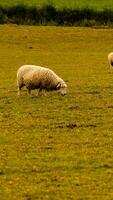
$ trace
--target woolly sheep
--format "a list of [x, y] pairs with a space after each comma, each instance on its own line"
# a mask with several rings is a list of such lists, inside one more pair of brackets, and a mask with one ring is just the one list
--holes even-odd
[[112, 52], [108, 54], [108, 62], [111, 68], [112, 66], [113, 68], [113, 52]]
[[17, 79], [18, 95], [20, 95], [21, 88], [24, 86], [26, 87], [29, 95], [31, 94], [31, 90], [38, 89], [39, 89], [39, 93], [43, 90], [47, 91], [58, 90], [59, 90], [62, 95], [64, 95], [68, 92], [66, 90], [67, 86], [65, 82], [57, 75], [51, 70], [51, 69], [39, 66], [33, 65], [24, 65], [20, 67], [17, 72]]

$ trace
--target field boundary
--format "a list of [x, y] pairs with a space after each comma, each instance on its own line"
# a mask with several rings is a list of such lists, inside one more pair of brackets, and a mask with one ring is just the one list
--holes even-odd
[[113, 25], [113, 10], [107, 9], [101, 11], [97, 11], [89, 8], [77, 9], [73, 9], [63, 8], [62, 10], [58, 10], [52, 5], [46, 5], [40, 8], [34, 7], [29, 7], [25, 5], [18, 5], [7, 8], [3, 8], [5, 7], [0, 6], [0, 24], [6, 24], [11, 23], [15, 24], [28, 25], [47, 25], [66, 26], [88, 26], [86, 27], [94, 26], [98, 26], [102, 25], [112, 27]]

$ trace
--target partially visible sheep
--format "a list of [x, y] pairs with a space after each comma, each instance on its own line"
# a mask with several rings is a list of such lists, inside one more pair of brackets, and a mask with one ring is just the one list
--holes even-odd
[[17, 72], [17, 79], [18, 95], [20, 95], [20, 91], [23, 86], [25, 86], [27, 88], [28, 94], [31, 94], [31, 90], [38, 89], [39, 89], [39, 92], [43, 90], [47, 91], [58, 90], [59, 90], [62, 95], [64, 95], [68, 92], [66, 90], [67, 86], [65, 82], [57, 75], [51, 70], [49, 68], [39, 67], [41, 66], [29, 65], [24, 65], [20, 67]]
[[111, 68], [112, 66], [113, 68], [113, 52], [112, 52], [108, 54], [108, 62]]

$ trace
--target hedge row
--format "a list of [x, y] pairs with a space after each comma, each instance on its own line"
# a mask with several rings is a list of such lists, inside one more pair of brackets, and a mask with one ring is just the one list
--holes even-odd
[[79, 26], [86, 26], [101, 25], [105, 25], [112, 26], [113, 24], [113, 11], [111, 10], [97, 11], [87, 8], [81, 9], [67, 9], [57, 10], [54, 6], [50, 5], [46, 5], [41, 8], [32, 7], [28, 7], [24, 5], [19, 5], [8, 8], [6, 8], [0, 7], [0, 24], [11, 23], [17, 24], [34, 25], [56, 25]]

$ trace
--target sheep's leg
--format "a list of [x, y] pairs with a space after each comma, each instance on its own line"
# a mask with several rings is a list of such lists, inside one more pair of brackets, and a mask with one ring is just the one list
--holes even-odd
[[17, 96], [20, 96], [20, 92], [23, 86], [24, 85], [18, 85], [17, 88], [18, 86], [17, 92]]
[[43, 91], [42, 95], [45, 96], [47, 96], [47, 90], [46, 89], [42, 89], [40, 88], [38, 92], [38, 95], [36, 96], [41, 95], [39, 94]]
[[27, 88], [27, 93], [30, 97], [31, 95], [31, 89], [29, 88]]
[[19, 87], [18, 87], [17, 96], [21, 96], [20, 95], [21, 88]]
[[43, 94], [45, 95], [43, 96], [47, 96], [47, 90], [44, 90]]
[[17, 96], [21, 95], [20, 94], [21, 89], [23, 86], [22, 80], [17, 80]]
[[39, 96], [42, 90], [41, 87], [38, 92], [38, 95], [36, 96]]

